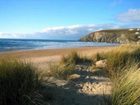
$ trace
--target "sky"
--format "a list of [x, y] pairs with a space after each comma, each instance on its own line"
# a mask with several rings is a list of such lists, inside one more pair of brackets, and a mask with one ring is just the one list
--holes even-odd
[[140, 27], [140, 0], [0, 0], [0, 38], [14, 38], [37, 39], [67, 39], [76, 40], [80, 38], [82, 36], [94, 31], [105, 29], [128, 28], [135, 28]]

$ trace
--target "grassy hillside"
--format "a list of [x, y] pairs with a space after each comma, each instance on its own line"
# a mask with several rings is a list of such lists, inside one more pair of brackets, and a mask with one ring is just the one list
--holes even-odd
[[85, 36], [80, 39], [82, 41], [88, 41], [103, 42], [112, 42], [123, 43], [138, 42], [139, 42], [140, 36], [140, 29], [134, 28], [132, 29], [116, 29], [106, 30], [102, 30], [94, 32], [91, 33]]

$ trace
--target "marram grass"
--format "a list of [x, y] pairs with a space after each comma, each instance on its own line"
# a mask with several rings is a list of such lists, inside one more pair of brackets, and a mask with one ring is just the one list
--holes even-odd
[[61, 61], [57, 64], [52, 64], [52, 62], [49, 66], [49, 73], [47, 73], [48, 76], [57, 77], [55, 78], [64, 79], [68, 79], [69, 76], [74, 73], [76, 65], [79, 64], [86, 63], [84, 62], [91, 64], [92, 62], [92, 60], [86, 57], [81, 57], [77, 52], [73, 51], [69, 54], [70, 55], [64, 56], [62, 57]]
[[102, 54], [103, 53], [98, 54], [98, 58], [103, 58], [107, 60], [107, 70], [109, 73], [110, 77], [112, 80], [112, 84], [113, 84], [112, 88], [112, 92], [110, 102], [106, 105], [140, 105], [140, 68], [139, 70], [140, 64], [140, 46], [138, 45], [121, 45], [123, 46], [118, 46], [118, 47], [113, 49], [112, 51]]
[[131, 68], [124, 70], [121, 74], [120, 72], [120, 76], [117, 76], [119, 77], [115, 79], [113, 88], [112, 93], [112, 105], [140, 105], [140, 69], [137, 68], [137, 66], [134, 66], [130, 67]]
[[38, 91], [40, 84], [38, 77], [38, 75], [35, 71], [35, 68], [32, 67], [31, 64], [30, 64], [16, 60], [7, 60], [9, 59], [3, 60], [1, 58], [0, 63], [0, 105], [38, 105], [42, 104], [43, 105], [43, 101], [41, 97], [42, 97], [39, 93]]
[[50, 64], [49, 67], [49, 73], [48, 71], [47, 75], [50, 76], [60, 79], [68, 79], [69, 76], [73, 73], [75, 69], [75, 65], [73, 64], [69, 65], [61, 64]]
[[69, 55], [65, 56], [63, 56], [60, 63], [62, 64], [69, 65], [74, 64], [74, 65], [87, 62], [88, 63], [92, 63], [93, 61], [87, 57], [86, 56], [82, 57], [84, 56], [80, 56], [80, 54], [75, 51], [72, 51]]
[[107, 60], [107, 69], [111, 75], [115, 75], [117, 71], [118, 72], [120, 72], [124, 69], [122, 68], [127, 68], [127, 66], [131, 65], [133, 63], [139, 63], [140, 61], [140, 46], [136, 45], [138, 46], [133, 46], [132, 48], [132, 45], [128, 46], [123, 46], [125, 45], [121, 46], [117, 48], [116, 48], [109, 52], [105, 54], [104, 53], [104, 58], [108, 59]]

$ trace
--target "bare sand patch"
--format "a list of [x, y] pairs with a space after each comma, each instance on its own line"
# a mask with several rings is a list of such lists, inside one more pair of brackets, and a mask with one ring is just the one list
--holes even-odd
[[88, 57], [92, 56], [97, 53], [100, 53], [109, 51], [115, 47], [111, 47], [107, 46], [109, 47], [88, 47], [72, 48], [68, 48], [58, 49], [54, 49], [38, 50], [22, 51], [16, 51], [6, 52], [2, 52], [0, 53], [0, 57], [5, 57], [10, 58], [8, 57], [13, 58], [11, 57], [16, 58], [14, 57], [29, 61], [30, 62], [31, 62], [36, 65], [41, 68], [45, 67], [45, 65], [46, 65], [50, 62], [56, 62], [60, 61], [61, 57], [70, 53], [73, 51], [75, 51], [84, 56], [90, 56]]

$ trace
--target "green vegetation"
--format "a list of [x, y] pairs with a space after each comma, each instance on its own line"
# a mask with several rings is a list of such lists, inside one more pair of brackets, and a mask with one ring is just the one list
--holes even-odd
[[77, 52], [73, 51], [69, 54], [70, 55], [64, 56], [62, 58], [61, 63], [64, 64], [69, 65], [74, 64], [74, 65], [87, 62], [88, 63], [92, 63], [92, 60], [86, 57], [87, 56], [84, 57], [80, 56]]
[[108, 71], [108, 76], [109, 74], [111, 81], [112, 79], [112, 86], [113, 84], [112, 90], [111, 99], [107, 100], [105, 100], [107, 103], [107, 105], [140, 105], [140, 69], [139, 70], [140, 64], [140, 46], [138, 45], [133, 45], [127, 44], [129, 45], [122, 45], [115, 48], [108, 52], [104, 53], [97, 53], [96, 56], [94, 56], [95, 61], [97, 61], [105, 59], [107, 60], [107, 68], [101, 68]]
[[40, 82], [38, 78], [38, 74], [35, 72], [35, 68], [32, 67], [31, 64], [20, 62], [22, 61], [12, 60], [2, 60], [1, 58], [0, 63], [0, 105], [41, 105], [39, 104], [44, 105], [44, 102], [42, 98], [41, 94], [39, 94], [39, 92]]
[[101, 53], [97, 53], [93, 58], [94, 63], [95, 62], [100, 60], [104, 60], [105, 58], [104, 53], [100, 54]]
[[129, 68], [120, 73], [120, 75], [116, 78], [115, 79], [113, 88], [112, 93], [112, 105], [140, 105], [140, 69], [137, 68], [137, 66], [133, 66]]
[[116, 29], [108, 30], [104, 30], [93, 32], [85, 36], [80, 39], [82, 41], [88, 41], [103, 42], [112, 42], [123, 43], [138, 42], [139, 42], [140, 32], [140, 31], [135, 28], [133, 29]]
[[[70, 75], [74, 74], [76, 69], [76, 65], [82, 64], [87, 64], [91, 67], [94, 65], [95, 70], [96, 69], [96, 65], [94, 64], [96, 61], [105, 60], [107, 61], [107, 67], [103, 68], [101, 68], [97, 71], [96, 75], [100, 75], [100, 71], [102, 70], [106, 71], [106, 70], [112, 81], [112, 88], [111, 99], [107, 100], [108, 105], [140, 105], [140, 68], [139, 70], [140, 64], [140, 46], [138, 45], [122, 45], [115, 48], [111, 51], [104, 53], [97, 53], [94, 57], [89, 59], [90, 58], [79, 56], [81, 55], [76, 52], [72, 51], [69, 55], [62, 57], [61, 61], [57, 64], [50, 64], [49, 67], [50, 72], [47, 72], [47, 76], [49, 76], [61, 79], [69, 79]], [[41, 93], [40, 90], [41, 84], [41, 80], [39, 80], [39, 75], [36, 71], [36, 70], [31, 64], [24, 62], [23, 62], [16, 60], [6, 60], [0, 59], [0, 105], [44, 105], [48, 104], [44, 101], [44, 97]], [[103, 72], [101, 73], [105, 73], [107, 72]]]
[[100, 60], [102, 59], [106, 59], [107, 61], [107, 69], [110, 75], [111, 74], [113, 77], [117, 72], [121, 72], [122, 70], [123, 69], [129, 67], [127, 66], [135, 63], [139, 63], [140, 61], [140, 46], [136, 45], [131, 45], [127, 44], [129, 45], [123, 45], [119, 46], [111, 51], [106, 53], [100, 53], [96, 55], [96, 58]]
[[103, 57], [106, 59], [107, 59], [107, 71], [108, 71], [110, 76], [113, 83], [111, 99], [111, 103], [108, 104], [111, 105], [139, 105], [140, 103], [140, 72], [139, 68], [140, 56], [140, 46], [136, 45], [127, 45], [123, 46], [120, 46], [114, 49], [110, 52], [108, 52], [104, 54], [98, 54], [98, 56]]
[[74, 51], [72, 52], [68, 55], [67, 56], [63, 56], [60, 62], [61, 63], [55, 64], [50, 64], [49, 67], [49, 71], [50, 69], [49, 73], [46, 74], [49, 76], [51, 76], [62, 79], [68, 79], [69, 76], [74, 73], [75, 67], [77, 64], [82, 64], [86, 62], [87, 63], [91, 64], [92, 62], [92, 60], [87, 58], [88, 57], [82, 57], [76, 52]]
[[73, 64], [69, 65], [61, 64], [50, 64], [49, 66], [49, 70], [50, 70], [47, 74], [47, 76], [50, 76], [61, 79], [68, 79], [68, 78], [73, 72], [75, 68], [75, 65]]
[[81, 59], [77, 52], [74, 51], [69, 54], [70, 55], [64, 56], [62, 57], [61, 62], [63, 64], [69, 65], [73, 64], [77, 64]]

